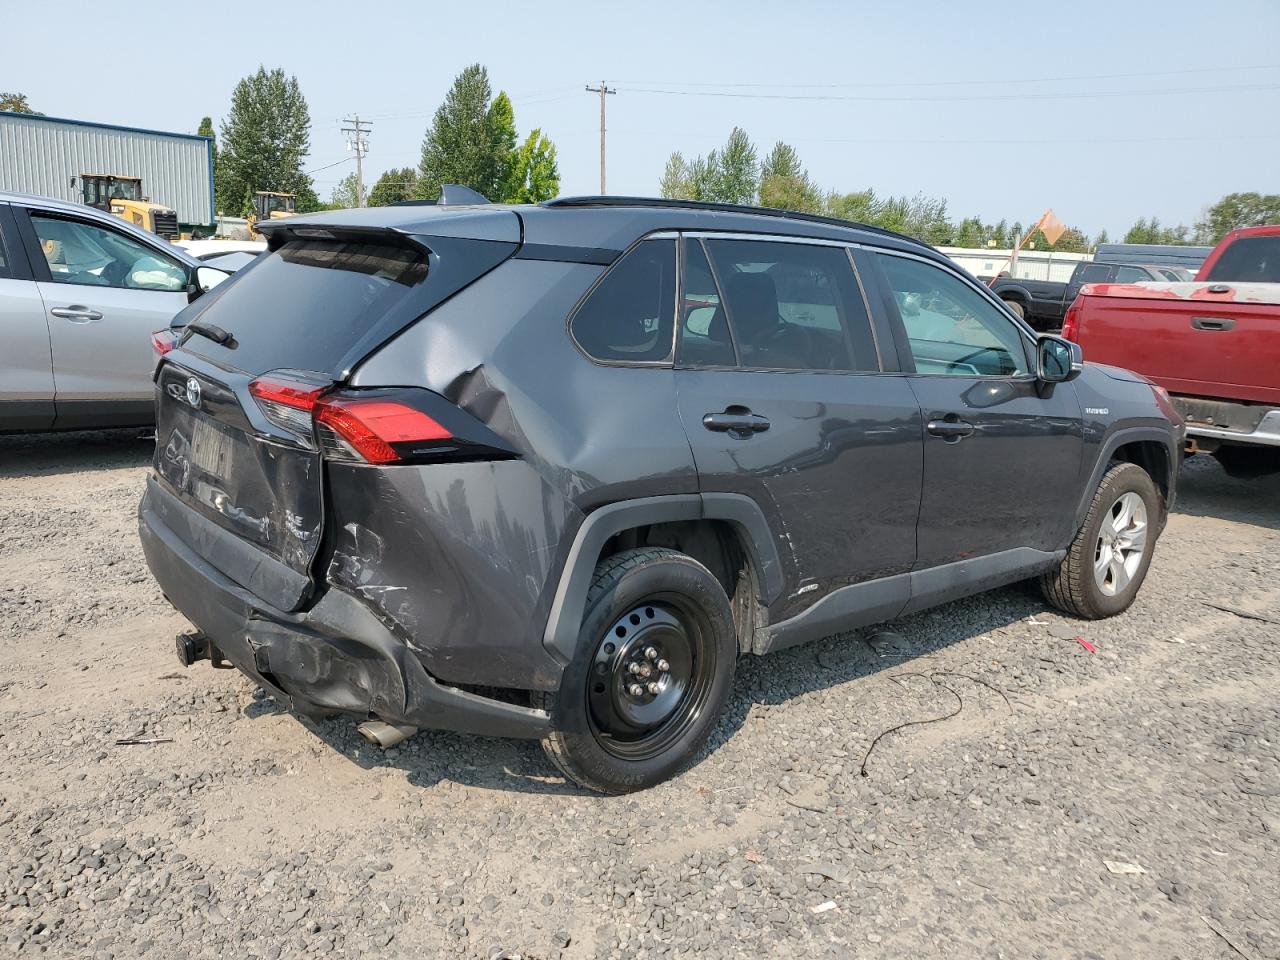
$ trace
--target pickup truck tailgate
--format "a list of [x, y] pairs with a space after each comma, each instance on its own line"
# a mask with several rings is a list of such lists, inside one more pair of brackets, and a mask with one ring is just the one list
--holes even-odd
[[1075, 338], [1083, 347], [1087, 359], [1136, 370], [1175, 393], [1262, 403], [1280, 403], [1280, 283], [1205, 284], [1201, 282], [1149, 283], [1132, 284], [1099, 284], [1084, 287], [1074, 308]]

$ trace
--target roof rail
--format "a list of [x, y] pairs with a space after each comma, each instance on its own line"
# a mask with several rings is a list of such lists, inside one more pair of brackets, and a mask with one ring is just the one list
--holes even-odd
[[880, 234], [928, 248], [928, 244], [915, 238], [883, 228], [849, 220], [776, 208], [716, 202], [647, 197], [619, 196], [597, 196], [588, 195], [553, 199], [542, 203], [542, 207], [644, 207], [666, 209], [682, 209], [732, 213], [788, 219], [854, 229]]

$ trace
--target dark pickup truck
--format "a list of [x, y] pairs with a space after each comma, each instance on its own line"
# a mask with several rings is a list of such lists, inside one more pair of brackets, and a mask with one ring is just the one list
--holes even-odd
[[990, 277], [980, 277], [1010, 308], [1016, 315], [1023, 318], [1038, 331], [1060, 329], [1066, 311], [1083, 285], [1089, 283], [1130, 283], [1146, 281], [1166, 282], [1186, 278], [1170, 276], [1168, 271], [1175, 268], [1129, 264], [1083, 261], [1076, 265], [1069, 282], [1045, 281], [997, 277], [993, 285]]

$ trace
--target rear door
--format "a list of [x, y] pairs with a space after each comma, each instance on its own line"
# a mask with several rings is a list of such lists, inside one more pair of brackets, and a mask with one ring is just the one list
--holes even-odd
[[54, 419], [52, 357], [43, 301], [30, 273], [24, 251], [19, 242], [11, 207], [0, 202], [0, 429], [37, 429], [51, 426]]
[[1029, 546], [1040, 551], [1053, 551], [1064, 543], [1079, 500], [1079, 480], [1083, 452], [1081, 411], [1073, 386], [1067, 382], [1044, 391], [1034, 375], [1032, 342], [1008, 314], [959, 273], [928, 259], [882, 250], [865, 256], [879, 283], [883, 303], [894, 319], [901, 358], [915, 368], [908, 378], [925, 420], [923, 489], [918, 530], [918, 570]]
[[188, 270], [180, 260], [127, 234], [88, 219], [32, 209], [29, 222], [38, 260], [33, 266], [46, 311], [52, 353], [59, 426], [73, 426], [78, 417], [99, 418], [114, 405], [123, 415], [139, 414], [148, 419], [153, 396], [151, 332], [168, 326], [174, 316], [187, 305]]
[[904, 378], [884, 375], [876, 335], [846, 247], [836, 244], [691, 235], [684, 237], [676, 380], [679, 411], [695, 458], [701, 490], [747, 494], [764, 510], [785, 570], [786, 591], [771, 613], [774, 621], [794, 615], [840, 586], [908, 571], [915, 560], [915, 528], [921, 485], [921, 428], [918, 406]]

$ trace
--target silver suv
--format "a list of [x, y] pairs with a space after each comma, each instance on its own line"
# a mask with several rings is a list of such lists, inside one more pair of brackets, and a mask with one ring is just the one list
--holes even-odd
[[228, 274], [201, 264], [167, 241], [93, 208], [52, 199], [0, 192], [0, 432], [150, 424], [154, 419], [152, 331], [168, 327], [174, 315]]

